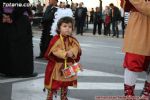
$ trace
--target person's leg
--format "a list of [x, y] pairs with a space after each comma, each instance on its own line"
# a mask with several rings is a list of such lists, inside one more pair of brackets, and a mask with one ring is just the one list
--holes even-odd
[[101, 35], [101, 33], [102, 23], [98, 23], [98, 34]]
[[[141, 93], [141, 98], [144, 98], [149, 97], [150, 100], [150, 78], [147, 78], [149, 79], [145, 81], [144, 87]], [[150, 77], [150, 75], [147, 75], [147, 77]]]
[[80, 34], [80, 24], [79, 20], [76, 21], [76, 25], [77, 29], [76, 27], [76, 33], [77, 35]]
[[119, 38], [119, 32], [118, 25], [118, 21], [115, 22], [115, 27], [116, 37]]
[[122, 30], [122, 38], [124, 38], [124, 31], [125, 27], [124, 18], [123, 16], [121, 19], [122, 24], [121, 22]]
[[62, 87], [61, 90], [61, 100], [68, 100], [67, 95], [68, 91], [68, 87]]
[[106, 37], [109, 33], [109, 27], [108, 23], [105, 27], [105, 31], [104, 35], [106, 35]]
[[97, 25], [95, 21], [93, 25], [94, 26], [93, 29], [93, 35], [95, 35], [96, 31], [96, 27]]
[[48, 89], [47, 99], [45, 100], [53, 100], [53, 92], [55, 91], [49, 90]]
[[125, 96], [134, 96], [134, 91], [136, 80], [138, 76], [138, 73], [143, 71], [145, 70], [144, 65], [145, 56], [131, 53], [126, 53], [125, 56], [124, 60], [124, 64], [123, 65], [125, 69], [124, 78], [124, 88]]
[[150, 56], [147, 56], [145, 59], [145, 63], [143, 64], [145, 64], [144, 68], [145, 67], [147, 73], [146, 74], [146, 79], [145, 84], [143, 90], [141, 94], [142, 97], [149, 97], [150, 100]]
[[131, 71], [126, 68], [125, 67], [124, 76], [124, 90], [125, 96], [134, 96], [134, 90], [137, 77], [138, 77], [138, 73], [136, 72]]
[[115, 30], [116, 26], [115, 28], [115, 22], [113, 20], [112, 25], [113, 36], [111, 37], [116, 36], [116, 28]]
[[81, 19], [80, 26], [80, 31], [81, 35], [83, 35], [83, 31], [84, 23], [86, 21], [82, 20]]
[[110, 37], [111, 32], [110, 31], [110, 22], [108, 25], [107, 31], [108, 31], [107, 35], [108, 33]]
[[107, 33], [107, 26], [105, 22], [103, 23], [104, 29], [104, 35], [108, 34]]

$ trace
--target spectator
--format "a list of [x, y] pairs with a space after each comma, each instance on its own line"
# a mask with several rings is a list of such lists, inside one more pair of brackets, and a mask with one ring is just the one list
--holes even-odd
[[99, 7], [96, 7], [96, 11], [94, 13], [94, 25], [93, 23], [94, 26], [93, 31], [93, 35], [97, 34], [96, 33], [96, 28], [98, 24], [98, 34], [101, 35], [102, 21], [102, 11], [101, 13]]
[[103, 16], [104, 28], [104, 35], [108, 35], [108, 33], [110, 37], [110, 27], [111, 19], [110, 10], [109, 6], [106, 6], [103, 12]]
[[104, 35], [109, 35], [110, 37], [110, 26], [111, 18], [109, 13], [106, 13], [105, 18], [104, 24], [105, 26], [105, 30], [104, 28], [105, 32]]
[[70, 16], [68, 17], [73, 17], [73, 13], [71, 9], [70, 8], [66, 8], [66, 5], [64, 1], [62, 4], [62, 7], [61, 8], [57, 8], [57, 11], [55, 13], [55, 18], [51, 28], [51, 32], [50, 30], [51, 34], [52, 35], [54, 36], [58, 33], [56, 32], [57, 24], [58, 20], [63, 17]]
[[40, 1], [38, 1], [38, 3], [36, 7], [36, 16], [42, 17], [43, 15], [43, 6], [42, 6]]
[[119, 35], [118, 24], [119, 19], [120, 21], [120, 17], [121, 17], [119, 8], [113, 5], [115, 4], [112, 3], [109, 5], [111, 9], [111, 18], [112, 26], [113, 36], [112, 37], [116, 36], [118, 39]]
[[76, 9], [75, 14], [75, 19], [77, 28], [76, 33], [76, 34], [80, 34], [83, 35], [83, 30], [85, 19], [85, 15], [86, 17], [87, 10], [85, 10], [84, 6], [83, 8], [83, 4], [81, 1], [79, 4], [79, 8]]
[[49, 42], [53, 36], [51, 35], [50, 30], [51, 32], [51, 27], [55, 17], [54, 14], [57, 10], [57, 7], [56, 7], [58, 0], [49, 0], [49, 5], [47, 7], [45, 12], [43, 16], [43, 21], [42, 22], [43, 28], [41, 37], [40, 46], [40, 52], [39, 56], [35, 57], [38, 58], [43, 58], [44, 56], [44, 54], [46, 50], [49, 43]]
[[124, 38], [124, 32], [125, 26], [124, 19], [125, 13], [122, 5], [120, 9], [121, 15], [121, 20], [120, 18], [121, 22], [122, 32], [122, 38]]
[[93, 7], [90, 12], [90, 23], [94, 23], [93, 22], [94, 11]]

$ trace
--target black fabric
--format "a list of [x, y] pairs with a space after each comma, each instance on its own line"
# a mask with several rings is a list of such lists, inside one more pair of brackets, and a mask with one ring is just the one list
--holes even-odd
[[11, 76], [21, 76], [30, 75], [32, 74], [34, 69], [33, 62], [33, 50], [32, 39], [32, 35], [31, 26], [29, 20], [27, 16], [22, 15], [22, 16], [15, 21], [11, 24], [4, 23], [0, 23], [0, 31], [1, 35], [0, 37], [0, 41], [2, 48], [1, 50], [0, 48], [0, 54], [2, 59], [3, 59], [0, 63], [0, 73], [2, 73]]
[[46, 10], [43, 16], [43, 23], [47, 21], [48, 21], [52, 22], [54, 17], [54, 13], [58, 10], [57, 9], [56, 7], [52, 7], [52, 5], [49, 5], [46, 9]]
[[[8, 69], [9, 71], [9, 66], [11, 66], [10, 61], [10, 50], [9, 46], [10, 46], [8, 37], [11, 29], [10, 27], [12, 26], [8, 24], [2, 24], [4, 23], [0, 22], [0, 47], [1, 45], [0, 54], [1, 58], [0, 65], [0, 73], [7, 73]], [[10, 30], [7, 29], [8, 27], [9, 29]]]
[[10, 55], [11, 65], [13, 65], [9, 67], [12, 67], [11, 72], [11, 74], [21, 75], [25, 75], [32, 74], [34, 69], [33, 64], [33, 51], [32, 38], [32, 34], [30, 22], [27, 16], [22, 16], [14, 23], [12, 32], [10, 36], [11, 37], [10, 42]]
[[44, 14], [43, 21], [42, 23], [43, 27], [41, 38], [40, 45], [40, 57], [44, 57], [44, 53], [45, 53], [48, 47], [48, 45], [53, 36], [49, 34], [52, 34], [50, 32], [52, 24], [54, 20], [54, 14], [57, 10], [57, 8], [55, 7], [51, 7], [53, 6], [49, 5], [46, 10]]

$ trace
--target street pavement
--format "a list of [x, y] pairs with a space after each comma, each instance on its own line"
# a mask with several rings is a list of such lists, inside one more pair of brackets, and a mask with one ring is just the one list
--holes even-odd
[[[70, 87], [69, 90], [69, 95], [68, 93], [69, 100], [96, 100], [95, 97], [98, 96], [123, 96], [123, 69], [122, 65], [124, 54], [121, 49], [122, 47], [123, 40], [120, 35], [120, 38], [113, 38], [108, 36], [100, 35], [92, 35], [91, 30], [85, 30], [85, 32], [83, 36], [79, 35], [75, 35], [75, 37], [79, 40], [82, 50], [82, 55], [80, 63], [81, 63], [84, 69], [84, 71], [79, 73], [78, 76], [78, 86], [79, 87], [75, 88]], [[43, 85], [45, 66], [46, 68], [47, 61], [43, 59], [34, 59], [34, 64], [35, 72], [39, 73], [37, 77], [31, 78], [8, 78], [1, 76], [0, 77], [0, 100], [46, 100], [46, 93], [48, 92], [43, 92], [44, 85]], [[34, 57], [38, 56], [39, 54], [39, 46], [41, 33], [41, 29], [37, 28], [33, 28], [33, 37], [34, 53]], [[139, 76], [136, 87], [136, 95], [140, 95], [141, 90], [143, 87], [143, 85], [145, 77], [144, 78], [145, 73], [143, 73], [139, 75]], [[60, 100], [59, 95], [53, 100]], [[102, 99], [96, 99], [99, 100], [104, 100]], [[112, 99], [108, 99], [106, 100], [110, 100]]]

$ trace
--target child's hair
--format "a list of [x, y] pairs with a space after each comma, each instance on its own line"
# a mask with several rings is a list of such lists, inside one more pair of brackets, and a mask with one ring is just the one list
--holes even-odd
[[72, 25], [72, 31], [74, 28], [74, 19], [71, 17], [63, 17], [60, 19], [59, 20], [57, 24], [57, 30], [56, 30], [58, 35], [59, 33], [60, 35], [60, 27], [62, 24], [63, 23], [68, 23], [66, 24], [71, 23]]

